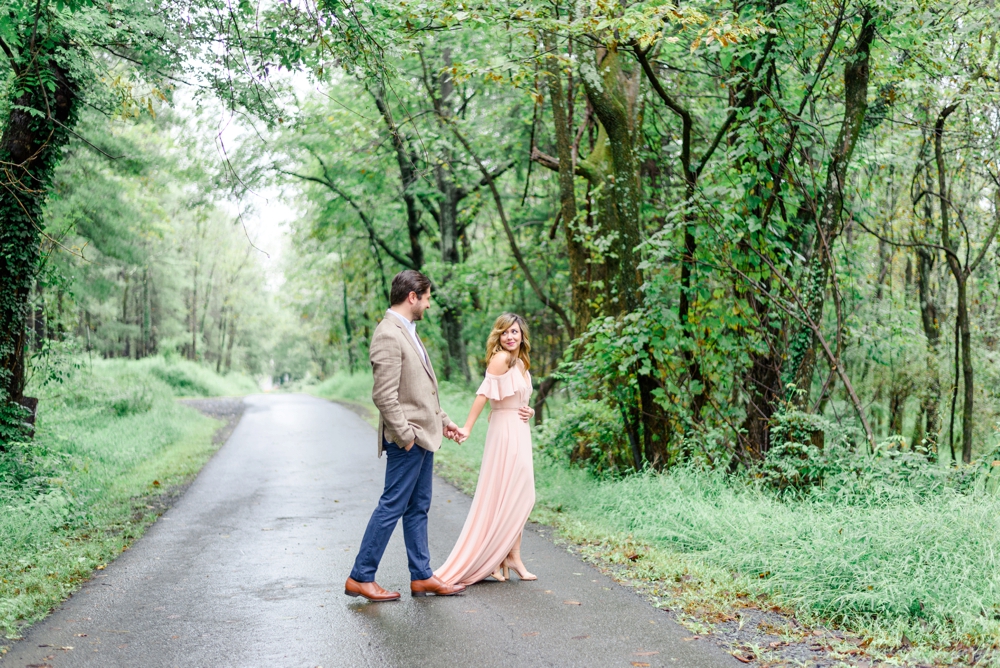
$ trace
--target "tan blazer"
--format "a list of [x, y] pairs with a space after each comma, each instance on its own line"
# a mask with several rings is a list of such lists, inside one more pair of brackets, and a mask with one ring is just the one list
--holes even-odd
[[439, 401], [437, 380], [429, 360], [425, 364], [424, 356], [398, 317], [387, 312], [376, 328], [370, 344], [370, 360], [373, 368], [374, 384], [371, 399], [380, 412], [378, 431], [378, 454], [380, 458], [383, 450], [382, 438], [402, 446], [411, 442], [431, 452], [439, 450], [443, 436], [443, 428], [452, 421], [442, 409]]

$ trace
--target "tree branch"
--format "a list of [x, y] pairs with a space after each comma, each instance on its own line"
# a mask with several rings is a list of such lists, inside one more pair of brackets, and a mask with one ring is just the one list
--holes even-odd
[[987, 236], [983, 245], [974, 261], [966, 269], [967, 275], [971, 275], [975, 270], [984, 258], [994, 239], [1000, 227], [1000, 190], [995, 194], [994, 205], [994, 223]]
[[466, 150], [484, 176], [490, 189], [500, 218], [514, 257], [536, 295], [542, 303], [556, 313], [564, 325], [571, 339], [575, 337], [574, 327], [565, 310], [546, 295], [533, 276], [518, 246], [508, 221], [499, 192], [489, 171], [481, 161], [466, 139], [459, 131], [452, 120], [442, 116], [443, 120]]
[[280, 169], [277, 171], [303, 180], [320, 184], [324, 186], [346, 201], [356, 212], [362, 221], [371, 240], [386, 252], [390, 257], [401, 265], [412, 270], [414, 266], [410, 259], [390, 248], [374, 229], [374, 222], [350, 196], [331, 181]]
[[646, 51], [640, 49], [638, 45], [634, 45], [633, 49], [640, 64], [653, 89], [666, 105], [670, 109], [681, 118], [682, 126], [682, 140], [680, 157], [685, 179], [689, 184], [693, 184], [697, 177], [691, 170], [691, 148], [692, 118], [689, 112], [672, 98], [664, 89], [646, 57]]
[[20, 76], [21, 72], [17, 64], [15, 56], [12, 50], [6, 42], [2, 39], [0, 39], [0, 48], [7, 57], [10, 65], [16, 76]]
[[[552, 171], [559, 172], [560, 159], [540, 151], [537, 147], [533, 147], [530, 158], [531, 160]], [[584, 178], [593, 183], [599, 179], [590, 166], [586, 161], [580, 161], [574, 167], [574, 174]]]
[[484, 175], [476, 185], [470, 189], [467, 189], [463, 187], [458, 187], [458, 200], [460, 201], [481, 187], [488, 185], [488, 179], [496, 179], [515, 164], [515, 160], [509, 160], [506, 164], [499, 166], [489, 174], [489, 177]]

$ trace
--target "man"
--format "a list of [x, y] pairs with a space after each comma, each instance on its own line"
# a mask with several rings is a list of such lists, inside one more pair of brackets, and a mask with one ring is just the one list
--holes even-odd
[[380, 414], [378, 429], [378, 454], [387, 456], [384, 491], [366, 529], [352, 572], [345, 585], [345, 595], [364, 597], [371, 601], [399, 600], [401, 594], [383, 589], [374, 580], [378, 565], [398, 520], [402, 518], [413, 596], [452, 595], [462, 592], [465, 586], [445, 584], [436, 577], [430, 567], [427, 533], [427, 516], [431, 503], [434, 452], [439, 449], [443, 436], [453, 439], [459, 438], [458, 428], [441, 409], [436, 378], [425, 348], [416, 333], [416, 324], [430, 306], [430, 280], [418, 271], [406, 270], [393, 277], [390, 296], [391, 306], [375, 330], [369, 349], [374, 378], [372, 398]]

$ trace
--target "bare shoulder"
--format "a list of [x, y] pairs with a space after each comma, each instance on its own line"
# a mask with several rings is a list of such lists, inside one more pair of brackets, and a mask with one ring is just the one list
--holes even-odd
[[510, 354], [506, 351], [498, 351], [490, 360], [487, 369], [487, 373], [494, 375], [503, 375], [510, 369]]

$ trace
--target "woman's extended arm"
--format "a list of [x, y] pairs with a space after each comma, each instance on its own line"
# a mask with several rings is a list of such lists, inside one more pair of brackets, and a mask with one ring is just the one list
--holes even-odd
[[464, 427], [459, 429], [463, 441], [468, 437], [488, 400], [486, 396], [479, 394], [476, 398], [471, 408]]
[[[478, 394], [471, 408], [464, 427], [458, 430], [462, 442], [467, 439], [480, 415], [488, 401], [486, 395]], [[494, 355], [490, 360], [487, 369], [487, 374], [497, 376], [501, 376], [509, 370], [509, 365], [510, 355], [505, 351], [500, 351]]]

